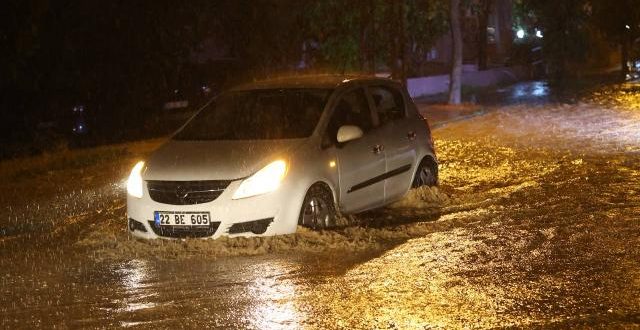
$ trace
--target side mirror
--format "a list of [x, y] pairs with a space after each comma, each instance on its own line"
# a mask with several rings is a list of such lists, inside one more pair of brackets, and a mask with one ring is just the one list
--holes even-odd
[[340, 127], [337, 134], [337, 139], [338, 143], [343, 143], [361, 138], [362, 137], [364, 133], [363, 133], [362, 129], [357, 126], [350, 125], [346, 125]]

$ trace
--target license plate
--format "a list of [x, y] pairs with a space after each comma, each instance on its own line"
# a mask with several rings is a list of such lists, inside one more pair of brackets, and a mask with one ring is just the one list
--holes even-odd
[[163, 211], [154, 211], [154, 219], [156, 226], [186, 226], [190, 227], [195, 226], [209, 226], [211, 222], [210, 212], [185, 212]]

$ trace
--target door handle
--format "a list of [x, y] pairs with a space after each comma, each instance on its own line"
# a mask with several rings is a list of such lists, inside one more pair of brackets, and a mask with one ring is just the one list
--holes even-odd
[[414, 131], [411, 131], [407, 133], [407, 138], [412, 141], [415, 140], [417, 135], [416, 134]]
[[380, 154], [383, 150], [384, 152], [384, 146], [379, 144], [378, 144], [374, 146], [372, 150], [374, 154]]

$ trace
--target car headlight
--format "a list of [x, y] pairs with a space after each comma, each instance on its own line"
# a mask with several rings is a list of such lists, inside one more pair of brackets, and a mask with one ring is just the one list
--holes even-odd
[[250, 197], [263, 194], [274, 191], [279, 187], [287, 172], [287, 165], [285, 161], [281, 160], [277, 160], [269, 164], [242, 182], [231, 199], [238, 199]]
[[141, 173], [145, 163], [143, 161], [139, 161], [133, 168], [131, 172], [127, 181], [127, 190], [128, 194], [134, 197], [141, 198], [143, 195], [143, 181]]

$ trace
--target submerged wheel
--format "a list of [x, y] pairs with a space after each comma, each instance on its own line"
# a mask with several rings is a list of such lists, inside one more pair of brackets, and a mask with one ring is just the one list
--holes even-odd
[[412, 188], [418, 188], [416, 187], [427, 186], [432, 187], [438, 185], [438, 168], [437, 163], [430, 158], [427, 157], [421, 162], [416, 172], [414, 180], [412, 184]]
[[314, 229], [323, 229], [330, 228], [335, 226], [337, 217], [332, 195], [328, 188], [320, 184], [314, 184], [308, 191], [302, 206], [299, 217], [299, 224]]

